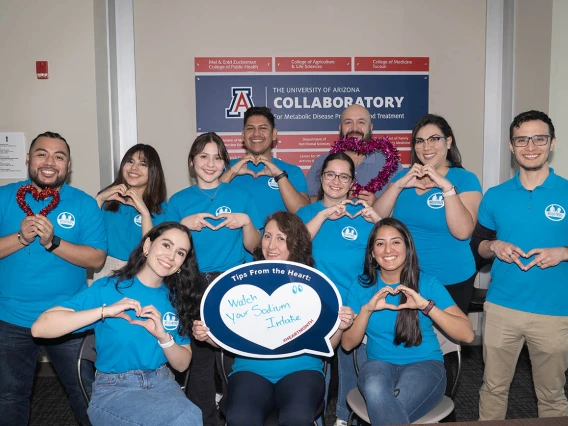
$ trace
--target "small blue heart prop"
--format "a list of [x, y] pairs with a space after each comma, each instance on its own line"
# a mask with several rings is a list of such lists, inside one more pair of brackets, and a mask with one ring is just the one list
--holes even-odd
[[334, 284], [320, 271], [302, 264], [286, 261], [257, 261], [232, 268], [213, 281], [204, 294], [201, 305], [201, 317], [210, 330], [209, 335], [219, 346], [233, 353], [254, 358], [281, 358], [306, 353], [325, 356], [333, 355], [330, 339], [338, 328], [340, 323], [338, 312], [342, 302], [338, 291]]

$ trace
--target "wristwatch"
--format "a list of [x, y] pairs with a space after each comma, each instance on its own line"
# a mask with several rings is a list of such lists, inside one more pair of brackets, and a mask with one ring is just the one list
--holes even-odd
[[445, 198], [450, 196], [455, 195], [458, 193], [458, 190], [456, 186], [453, 186], [451, 189], [445, 192], [442, 192], [442, 196]]
[[51, 252], [58, 248], [60, 245], [61, 240], [59, 236], [54, 235], [51, 242], [51, 246], [48, 248], [46, 248], [46, 251]]
[[283, 171], [283, 172], [275, 177], [274, 176], [274, 181], [277, 182], [282, 179], [286, 177], [288, 177], [288, 173], [285, 171]]

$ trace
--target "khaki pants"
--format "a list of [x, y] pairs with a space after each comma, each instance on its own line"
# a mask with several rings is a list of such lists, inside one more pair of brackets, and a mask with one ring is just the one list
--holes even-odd
[[568, 316], [553, 316], [534, 314], [506, 308], [486, 301], [484, 308], [485, 315], [483, 355], [485, 363], [483, 384], [480, 390], [479, 413], [479, 420], [495, 420], [504, 419], [506, 415], [510, 383], [514, 375], [519, 354], [526, 340], [531, 361], [534, 386], [538, 402], [539, 417], [553, 417], [568, 416], [568, 402], [564, 391], [565, 373], [568, 367]]

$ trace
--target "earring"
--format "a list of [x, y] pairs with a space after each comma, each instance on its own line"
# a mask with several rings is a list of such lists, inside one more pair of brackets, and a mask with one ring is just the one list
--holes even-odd
[[177, 270], [177, 274], [180, 274], [181, 272], [181, 268]]
[[146, 258], [148, 256], [148, 252], [144, 251], [144, 253], [143, 253]]

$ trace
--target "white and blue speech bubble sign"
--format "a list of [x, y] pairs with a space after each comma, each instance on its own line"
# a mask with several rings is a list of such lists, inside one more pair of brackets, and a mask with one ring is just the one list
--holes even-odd
[[336, 287], [326, 276], [316, 269], [295, 262], [283, 261], [257, 261], [232, 268], [213, 281], [204, 294], [201, 304], [201, 317], [209, 329], [209, 336], [221, 347], [236, 354], [257, 358], [281, 358], [306, 353], [325, 356], [333, 355], [330, 339], [338, 328], [340, 323], [338, 312], [342, 302]]

